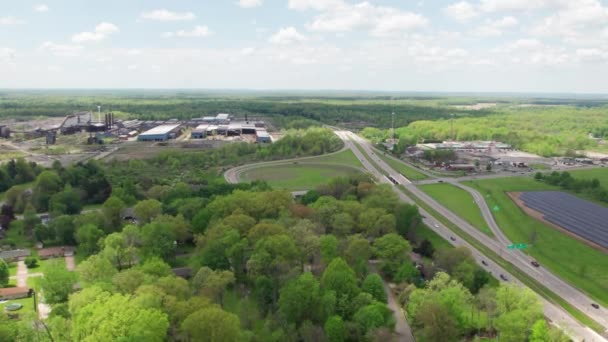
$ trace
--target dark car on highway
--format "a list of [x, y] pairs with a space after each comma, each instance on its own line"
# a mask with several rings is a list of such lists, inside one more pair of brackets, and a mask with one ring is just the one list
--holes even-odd
[[500, 274], [500, 278], [504, 281], [508, 281], [508, 278], [502, 274]]
[[450, 240], [455, 241], [457, 240], [452, 236], [450, 236]]
[[531, 260], [531, 264], [535, 267], [539, 267], [540, 265], [538, 262], [533, 260], [532, 262]]
[[486, 266], [488, 266], [488, 263], [484, 260], [482, 260], [482, 264]]
[[593, 303], [590, 305], [596, 309], [599, 309], [599, 305], [595, 303]]

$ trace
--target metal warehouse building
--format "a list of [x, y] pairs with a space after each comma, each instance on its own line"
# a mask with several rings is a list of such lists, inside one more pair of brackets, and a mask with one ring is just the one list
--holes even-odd
[[256, 133], [257, 138], [256, 139], [258, 143], [271, 143], [272, 141], [270, 135], [264, 130], [258, 130]]
[[200, 125], [198, 125], [191, 133], [191, 138], [194, 139], [202, 139], [206, 138], [207, 134], [207, 130], [209, 126], [210, 125], [204, 124]]
[[177, 124], [171, 124], [169, 125], [160, 125], [140, 134], [138, 137], [138, 141], [164, 141], [175, 138], [181, 125]]

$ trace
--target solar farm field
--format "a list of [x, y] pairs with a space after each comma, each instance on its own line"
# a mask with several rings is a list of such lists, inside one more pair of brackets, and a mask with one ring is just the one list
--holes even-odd
[[529, 254], [545, 267], [573, 285], [579, 288], [604, 305], [608, 305], [608, 254], [592, 247], [580, 240], [530, 216], [512, 200], [508, 194], [512, 192], [545, 191], [559, 190], [559, 188], [525, 177], [507, 177], [500, 178], [476, 180], [462, 183], [477, 189], [485, 197], [487, 204], [492, 208], [496, 207], [500, 209], [493, 212], [494, 218], [509, 240], [518, 243], [530, 243], [532, 247], [523, 251]]
[[558, 191], [534, 191], [532, 192], [523, 192], [519, 197], [526, 206], [543, 214], [544, 219], [563, 228], [579, 237], [608, 249], [608, 208], [589, 202], [567, 193]]

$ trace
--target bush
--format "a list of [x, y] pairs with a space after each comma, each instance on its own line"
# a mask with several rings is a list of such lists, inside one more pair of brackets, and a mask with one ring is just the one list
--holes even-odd
[[38, 259], [34, 257], [28, 257], [25, 259], [25, 263], [28, 268], [34, 268], [38, 267]]

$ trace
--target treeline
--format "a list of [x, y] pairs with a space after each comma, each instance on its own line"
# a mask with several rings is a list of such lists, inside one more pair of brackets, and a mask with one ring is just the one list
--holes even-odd
[[407, 288], [402, 295], [408, 317], [415, 330], [417, 339], [423, 341], [462, 341], [492, 339], [511, 342], [527, 341], [566, 342], [571, 340], [560, 330], [548, 325], [543, 314], [543, 305], [538, 296], [532, 290], [508, 283], [495, 287], [485, 287], [476, 295], [471, 294], [467, 288], [444, 272], [440, 272], [423, 288]]
[[310, 127], [305, 130], [288, 130], [284, 137], [272, 144], [258, 144], [234, 143], [207, 150], [190, 150], [161, 152], [150, 159], [136, 159], [125, 161], [114, 160], [107, 163], [106, 174], [113, 186], [115, 194], [128, 204], [133, 204], [136, 199], [142, 199], [146, 190], [154, 184], [172, 185], [178, 182], [183, 182], [197, 186], [205, 186], [210, 179], [222, 176], [219, 172], [223, 172], [224, 168], [259, 161], [276, 160], [289, 158], [323, 154], [336, 151], [344, 145], [341, 141], [330, 129], [317, 127]]
[[[64, 168], [56, 161], [50, 169], [44, 169], [37, 166], [32, 166], [28, 177], [22, 177], [24, 182], [34, 180], [31, 188], [15, 185], [8, 189], [4, 195], [4, 205], [10, 207], [13, 212], [22, 213], [29, 207], [35, 211], [40, 213], [49, 211], [54, 214], [74, 214], [79, 213], [82, 206], [86, 204], [103, 203], [109, 196], [112, 190], [109, 182], [100, 166], [94, 161], [90, 161], [85, 164], [80, 163]], [[25, 165], [21, 160], [11, 161], [6, 165]], [[37, 173], [35, 179], [31, 178]]]
[[19, 185], [33, 181], [44, 169], [44, 168], [34, 162], [27, 162], [22, 158], [8, 160], [8, 162], [0, 166], [0, 192], [3, 192], [15, 185]]
[[608, 190], [601, 186], [600, 182], [597, 178], [589, 179], [577, 179], [571, 176], [571, 174], [565, 171], [560, 173], [560, 172], [555, 171], [549, 174], [545, 174], [538, 172], [535, 175], [535, 179], [551, 185], [558, 186], [566, 190], [584, 194], [595, 200], [608, 203]]
[[[489, 140], [505, 142], [519, 149], [546, 157], [566, 154], [573, 155], [574, 151], [598, 148], [598, 142], [589, 138], [589, 133], [593, 133], [602, 138], [608, 130], [608, 120], [606, 116], [607, 107], [580, 108], [576, 107], [542, 107], [540, 108], [502, 108], [496, 110], [495, 114], [481, 117], [456, 117], [453, 122], [453, 131], [451, 120], [441, 119], [434, 121], [423, 120], [414, 122], [405, 127], [396, 129], [396, 136], [408, 143], [417, 143], [427, 140], [447, 140], [454, 139], [459, 141], [482, 140]], [[378, 141], [388, 137], [388, 132], [384, 130], [364, 130], [365, 136], [373, 140]]]
[[[158, 94], [152, 93], [139, 95], [123, 94], [106, 94], [97, 96], [73, 95], [51, 95], [5, 94], [0, 97], [0, 116], [5, 118], [26, 119], [48, 116], [62, 116], [72, 112], [93, 110], [101, 103], [105, 110], [112, 110], [122, 117], [152, 120], [175, 118], [180, 119], [188, 119], [225, 112], [240, 116], [247, 114], [250, 118], [261, 117], [271, 117], [280, 127], [301, 128], [315, 122], [327, 124], [353, 124], [359, 126], [375, 126], [385, 128], [390, 127], [392, 119], [390, 113], [395, 112], [395, 125], [403, 126], [417, 120], [434, 120], [442, 118], [449, 118], [453, 109], [448, 106], [435, 106], [411, 104], [397, 101], [392, 106], [388, 100], [378, 103], [378, 99], [371, 101], [362, 101], [358, 98], [351, 103], [335, 102], [328, 98], [309, 98], [304, 101], [290, 101], [280, 97], [261, 98], [249, 97], [212, 97], [202, 94]], [[482, 116], [491, 113], [487, 111], [472, 111], [460, 111], [461, 115]]]

